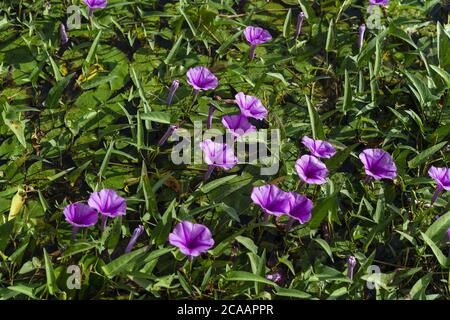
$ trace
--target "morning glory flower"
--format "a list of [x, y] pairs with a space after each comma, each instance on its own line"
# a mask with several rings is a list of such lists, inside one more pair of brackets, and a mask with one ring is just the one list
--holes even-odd
[[64, 211], [64, 215], [67, 222], [71, 224], [73, 227], [72, 235], [72, 239], [74, 239], [80, 227], [88, 227], [92, 226], [96, 224], [98, 219], [98, 213], [94, 209], [89, 206], [85, 204], [79, 203], [74, 203], [65, 207]]
[[288, 213], [287, 213], [290, 218], [297, 220], [300, 224], [304, 224], [310, 220], [312, 215], [313, 203], [310, 199], [303, 195], [299, 194], [295, 192], [290, 192], [292, 197], [290, 203], [290, 209]]
[[242, 92], [240, 92], [235, 95], [236, 102], [238, 105], [242, 114], [247, 117], [252, 118], [259, 120], [266, 118], [268, 112], [266, 108], [262, 104], [260, 100], [254, 96], [246, 95]]
[[355, 257], [354, 256], [350, 256], [347, 261], [348, 263], [348, 278], [351, 280], [353, 280], [354, 269], [356, 265], [357, 262]]
[[182, 253], [188, 256], [191, 261], [193, 257], [199, 256], [202, 253], [208, 251], [214, 245], [214, 241], [211, 234], [210, 230], [205, 226], [201, 224], [195, 224], [188, 221], [182, 221], [181, 223], [177, 224], [172, 233], [169, 234], [169, 240], [170, 244], [179, 248]]
[[266, 275], [266, 279], [267, 279], [274, 282], [278, 284], [281, 284], [283, 282], [284, 278], [282, 274], [278, 272], [270, 274], [268, 274]]
[[101, 229], [104, 230], [106, 226], [107, 219], [108, 217], [113, 218], [126, 214], [126, 200], [118, 195], [114, 190], [110, 189], [102, 189], [101, 191], [92, 193], [88, 201], [88, 204], [90, 207], [95, 209], [102, 214], [102, 222]]
[[271, 214], [277, 216], [287, 214], [290, 210], [292, 195], [283, 191], [283, 190], [274, 185], [269, 184], [258, 187], [253, 188], [251, 195], [251, 198], [253, 202], [261, 207], [265, 214]]
[[196, 92], [203, 90], [210, 90], [215, 89], [218, 85], [218, 80], [216, 76], [212, 72], [206, 68], [201, 66], [197, 66], [188, 70], [187, 73], [188, 83], [193, 87]]
[[169, 91], [169, 92], [166, 104], [170, 106], [172, 102], [174, 95], [179, 86], [179, 80], [174, 80], [171, 84]]
[[125, 254], [131, 252], [136, 243], [136, 242], [139, 237], [143, 232], [144, 231], [144, 227], [141, 225], [139, 225], [139, 226], [135, 228], [128, 244], [125, 250]]
[[228, 115], [223, 117], [222, 119], [222, 123], [235, 138], [238, 138], [252, 132], [256, 132], [256, 127], [251, 124], [246, 116], [245, 116], [241, 114], [237, 115]]
[[366, 149], [358, 156], [364, 165], [366, 174], [374, 179], [379, 180], [384, 178], [389, 179], [394, 179], [397, 174], [397, 169], [392, 157], [389, 153], [381, 149]]
[[308, 155], [304, 155], [296, 161], [295, 168], [300, 178], [305, 182], [309, 184], [317, 184], [319, 185], [325, 183], [328, 174], [328, 170], [325, 164], [317, 158], [313, 156]]
[[61, 23], [60, 26], [60, 41], [62, 45], [66, 44], [69, 40], [64, 23]]
[[305, 135], [302, 139], [302, 144], [306, 146], [313, 156], [320, 158], [330, 158], [334, 156], [336, 152], [336, 149], [328, 142], [320, 140], [315, 140]]
[[102, 9], [106, 7], [108, 3], [108, 1], [106, 0], [83, 0], [84, 3], [88, 6], [89, 10], [89, 16], [92, 16], [93, 14], [94, 9]]
[[436, 190], [432, 198], [431, 203], [432, 204], [434, 203], [444, 189], [445, 190], [450, 191], [450, 168], [442, 167], [437, 167], [431, 166], [431, 167], [428, 172], [429, 176], [435, 180], [437, 184]]
[[255, 50], [257, 45], [260, 44], [264, 43], [272, 39], [272, 37], [268, 31], [262, 28], [258, 27], [249, 26], [245, 28], [244, 33], [246, 40], [250, 43], [251, 47], [250, 52], [250, 59], [253, 59], [254, 57]]
[[215, 142], [213, 142], [210, 138], [200, 142], [200, 147], [203, 152], [205, 161], [208, 165], [208, 170], [204, 177], [205, 181], [208, 180], [211, 174], [215, 167], [220, 167], [226, 170], [233, 168], [237, 163], [237, 159], [234, 153], [234, 149], [226, 144]]
[[165, 134], [162, 136], [157, 145], [160, 146], [164, 145], [164, 144], [167, 140], [179, 127], [178, 125], [170, 125], [167, 130]]
[[358, 47], [360, 50], [363, 46], [364, 36], [366, 30], [366, 26], [367, 25], [363, 24], [359, 27], [359, 34]]
[[302, 25], [305, 17], [305, 13], [304, 12], [300, 12], [298, 15], [297, 21], [295, 34], [296, 38], [298, 38], [301, 32]]
[[389, 0], [370, 0], [370, 5], [376, 5], [387, 6], [389, 2]]
[[213, 115], [216, 109], [214, 105], [210, 104], [212, 105], [209, 105], [208, 115], [207, 120], [207, 129], [210, 129], [212, 126]]

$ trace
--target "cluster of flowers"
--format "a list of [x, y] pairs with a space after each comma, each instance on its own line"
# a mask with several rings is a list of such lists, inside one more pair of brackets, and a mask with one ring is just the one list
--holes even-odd
[[[310, 220], [313, 207], [313, 202], [305, 196], [294, 192], [286, 192], [274, 185], [269, 184], [253, 188], [251, 196], [252, 201], [261, 207], [266, 215], [272, 214], [276, 216], [287, 215], [289, 220], [286, 226], [287, 231], [295, 220], [303, 224]], [[103, 215], [102, 229], [104, 229], [108, 217], [113, 218], [126, 213], [126, 202], [112, 190], [105, 189], [98, 192], [92, 193], [87, 205], [80, 203], [71, 204], [65, 208], [64, 213], [66, 220], [74, 226], [74, 236], [79, 227], [88, 227], [96, 224], [98, 217], [97, 211]], [[326, 182], [328, 171], [327, 167], [319, 158], [329, 159], [337, 153], [335, 149], [328, 141], [316, 140], [304, 136], [302, 142], [312, 155], [302, 155], [296, 162], [295, 168], [300, 178], [303, 183], [320, 185]], [[214, 244], [211, 232], [206, 226], [188, 221], [183, 221], [177, 224], [170, 236], [168, 241], [191, 259], [212, 248]], [[240, 109], [240, 114], [223, 116], [222, 123], [227, 130], [235, 139], [256, 131], [256, 127], [250, 123], [249, 118], [264, 120], [269, 113], [258, 98], [239, 92], [235, 97], [235, 101]], [[394, 179], [397, 175], [397, 169], [392, 157], [389, 153], [381, 149], [366, 149], [359, 156], [367, 175], [367, 180]], [[228, 171], [238, 163], [233, 149], [224, 144], [208, 139], [200, 143], [208, 169], [204, 179], [208, 180], [214, 168], [218, 166]], [[200, 66], [187, 70], [187, 82], [193, 87], [195, 95], [202, 91], [215, 89], [218, 85], [218, 79], [211, 71], [204, 67]], [[250, 59], [254, 58], [257, 45], [264, 43], [273, 38], [268, 31], [258, 27], [249, 26], [244, 31], [245, 38], [250, 43]], [[437, 187], [431, 202], [433, 203], [443, 190], [450, 190], [450, 169], [431, 166], [428, 173], [437, 182]], [[107, 0], [83, 0], [88, 6], [90, 16], [95, 8], [104, 8], [107, 4]], [[175, 92], [181, 83], [177, 80], [173, 80], [166, 103], [171, 105]], [[143, 232], [143, 227], [139, 226], [134, 232], [126, 251], [130, 252], [139, 235]], [[162, 145], [179, 126], [172, 124], [157, 145]], [[300, 34], [305, 14], [300, 12], [297, 22], [295, 35], [296, 39]], [[349, 257], [349, 277], [352, 278], [356, 261], [354, 257]], [[370, 0], [371, 5], [387, 6], [389, 0]], [[213, 114], [215, 110], [212, 105], [208, 113], [207, 128], [211, 127]], [[359, 32], [359, 47], [362, 48], [365, 25], [361, 25]], [[447, 233], [450, 240], [450, 227]]]

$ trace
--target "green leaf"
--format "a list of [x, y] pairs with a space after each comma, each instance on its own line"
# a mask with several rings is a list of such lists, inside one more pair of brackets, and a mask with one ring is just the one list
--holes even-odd
[[225, 183], [237, 177], [237, 175], [229, 175], [231, 176], [227, 176], [217, 179], [216, 179], [202, 186], [201, 186], [200, 190], [204, 193], [208, 193], [213, 190], [221, 186], [227, 184]]
[[147, 120], [159, 123], [167, 124], [171, 124], [171, 116], [170, 114], [165, 112], [153, 111], [154, 112], [150, 112], [141, 114], [141, 119], [143, 120]]
[[439, 263], [442, 267], [450, 268], [450, 258], [447, 258], [438, 247], [425, 233], [421, 232], [421, 234], [423, 238], [427, 245], [431, 248]]
[[50, 109], [54, 108], [58, 106], [58, 103], [65, 89], [74, 76], [76, 74], [74, 73], [73, 73], [63, 78], [51, 89], [50, 90], [45, 101], [45, 107]]
[[98, 33], [91, 46], [87, 56], [86, 57], [84, 65], [84, 67], [86, 70], [93, 61], [94, 56], [96, 53], [97, 49], [100, 39], [102, 32], [102, 30], [101, 29]]
[[171, 63], [174, 57], [178, 51], [180, 46], [183, 39], [183, 34], [181, 34], [177, 40], [172, 47], [172, 48], [164, 61], [165, 64], [168, 65]]
[[146, 252], [150, 248], [147, 246], [144, 247], [133, 251], [127, 254], [122, 255], [106, 265], [102, 266], [103, 271], [107, 277], [111, 278], [128, 269], [132, 269], [137, 261], [143, 261], [137, 258], [142, 258]]
[[172, 227], [172, 217], [174, 214], [175, 209], [176, 199], [173, 199], [163, 215], [162, 218], [158, 224], [154, 229], [153, 234], [153, 238], [157, 246], [162, 244], [166, 242]]
[[318, 243], [325, 251], [328, 255], [332, 261], [333, 263], [334, 261], [334, 260], [332, 252], [330, 247], [328, 243], [323, 239], [319, 238], [315, 238], [314, 241]]
[[226, 280], [227, 278], [227, 281], [235, 281], [254, 282], [261, 283], [269, 285], [276, 286], [275, 282], [270, 281], [263, 277], [249, 272], [243, 271], [232, 271], [227, 274]]
[[44, 253], [45, 268], [46, 272], [46, 280], [47, 288], [50, 294], [54, 295], [59, 292], [59, 290], [56, 283], [56, 279], [52, 263], [50, 258], [47, 252], [44, 247], [43, 251]]
[[433, 147], [428, 148], [420, 153], [408, 162], [408, 166], [411, 168], [416, 168], [424, 162], [428, 160], [430, 156], [442, 149], [447, 143], [446, 141], [442, 142], [432, 146]]
[[346, 68], [345, 73], [344, 89], [343, 108], [343, 113], [346, 114], [348, 110], [350, 110], [352, 106], [352, 92], [351, 85], [347, 69]]
[[98, 175], [100, 177], [104, 177], [105, 172], [110, 160], [114, 145], [114, 141], [113, 139], [110, 143], [106, 153], [99, 170]]
[[299, 290], [293, 289], [288, 289], [280, 287], [277, 287], [275, 294], [279, 296], [295, 298], [300, 299], [307, 299], [311, 298], [311, 295], [305, 292]]
[[316, 110], [312, 105], [311, 101], [309, 100], [308, 96], [305, 95], [308, 111], [309, 116], [312, 130], [312, 134], [314, 139], [318, 139], [325, 140], [325, 134], [324, 136], [323, 126], [318, 113]]
[[443, 215], [438, 219], [429, 227], [425, 233], [433, 242], [437, 242], [442, 241], [442, 240], [447, 238], [447, 231], [450, 227], [450, 211]]
[[247, 237], [241, 236], [237, 236], [236, 239], [236, 241], [240, 243], [249, 250], [255, 254], [257, 254], [258, 248], [253, 241], [253, 240]]
[[283, 37], [286, 39], [288, 39], [290, 34], [291, 27], [292, 15], [292, 11], [293, 10], [289, 9], [286, 15], [286, 16], [283, 27]]
[[431, 281], [433, 276], [433, 273], [429, 273], [417, 281], [411, 289], [410, 292], [410, 298], [413, 300], [426, 300], [426, 289]]

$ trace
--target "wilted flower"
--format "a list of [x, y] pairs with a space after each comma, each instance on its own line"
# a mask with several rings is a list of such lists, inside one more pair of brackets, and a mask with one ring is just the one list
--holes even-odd
[[305, 13], [304, 12], [300, 12], [298, 15], [296, 27], [296, 34], [295, 32], [296, 38], [298, 38], [301, 32], [302, 25], [305, 17]]
[[234, 137], [239, 138], [237, 137], [243, 136], [252, 132], [256, 132], [256, 127], [251, 124], [246, 116], [245, 116], [241, 114], [237, 115], [228, 115], [223, 117], [222, 119], [222, 123]]
[[387, 6], [389, 2], [389, 0], [370, 0], [370, 5], [376, 5]]
[[253, 188], [251, 195], [251, 199], [255, 204], [259, 205], [266, 214], [272, 214], [276, 216], [287, 214], [290, 210], [292, 195], [285, 192], [276, 186], [271, 184]]
[[392, 157], [389, 153], [381, 149], [366, 149], [358, 156], [364, 165], [366, 174], [372, 177], [377, 180], [384, 179], [382, 178], [390, 179], [394, 179], [397, 174], [397, 169]]
[[92, 226], [96, 224], [98, 219], [98, 213], [94, 209], [87, 205], [80, 203], [74, 203], [65, 207], [64, 214], [66, 221], [70, 223], [73, 227], [72, 235], [72, 239], [74, 239], [80, 227], [87, 227]]
[[315, 140], [308, 137], [309, 136], [304, 136], [302, 139], [302, 144], [306, 146], [313, 156], [320, 158], [330, 158], [335, 155], [336, 151], [334, 147], [328, 142], [320, 140]]
[[226, 144], [215, 142], [214, 143], [211, 139], [207, 139], [199, 143], [204, 155], [204, 159], [209, 167], [204, 179], [208, 180], [212, 172], [215, 167], [220, 167], [226, 170], [229, 170], [237, 164], [237, 159], [234, 153], [234, 149]]
[[214, 241], [211, 234], [210, 230], [205, 226], [201, 224], [195, 224], [188, 221], [183, 221], [174, 228], [173, 232], [169, 234], [169, 243], [179, 248], [182, 253], [186, 255], [192, 260], [192, 258], [198, 256], [202, 253], [208, 251], [214, 245]]
[[431, 167], [428, 172], [429, 176], [435, 180], [437, 184], [436, 190], [432, 198], [431, 204], [433, 204], [439, 196], [443, 190], [445, 190], [450, 191], [450, 168], [442, 167], [437, 167], [431, 166]]
[[108, 3], [108, 1], [106, 0], [83, 0], [84, 3], [88, 6], [89, 10], [89, 16], [92, 16], [93, 14], [94, 9], [101, 9], [106, 7]]
[[242, 92], [240, 92], [235, 95], [236, 102], [238, 105], [242, 114], [247, 117], [256, 119], [261, 120], [266, 117], [268, 112], [259, 99], [253, 96], [246, 95]]
[[60, 26], [60, 41], [62, 45], [66, 44], [68, 41], [69, 40], [68, 37], [64, 23], [61, 23]]
[[188, 70], [187, 73], [188, 83], [197, 91], [204, 90], [208, 90], [215, 89], [218, 85], [218, 80], [216, 76], [212, 72], [206, 68], [201, 66], [197, 66]]
[[92, 193], [88, 201], [88, 204], [90, 207], [95, 209], [102, 214], [102, 222], [101, 229], [104, 230], [106, 226], [107, 217], [114, 218], [126, 214], [126, 200], [118, 195], [114, 190], [110, 189], [102, 189], [101, 191]]
[[167, 140], [174, 132], [174, 131], [178, 129], [180, 127], [177, 125], [170, 125], [166, 132], [161, 138], [158, 143], [158, 146], [162, 146]]
[[246, 40], [250, 43], [251, 47], [250, 52], [250, 58], [253, 59], [254, 57], [254, 53], [257, 45], [260, 44], [264, 43], [272, 39], [272, 37], [268, 31], [262, 28], [258, 27], [249, 26], [245, 28], [244, 33]]
[[167, 100], [167, 105], [171, 105], [174, 95], [179, 86], [179, 80], [174, 80], [171, 84], [169, 91], [168, 97]]
[[366, 30], [366, 26], [367, 25], [363, 24], [359, 27], [359, 31], [358, 48], [360, 49], [362, 48], [364, 39], [364, 35]]
[[354, 256], [350, 256], [348, 259], [348, 278], [351, 280], [353, 280], [354, 269], [356, 265], [357, 262]]
[[325, 164], [317, 158], [313, 156], [308, 155], [304, 155], [296, 161], [295, 168], [300, 178], [305, 182], [309, 184], [321, 184], [325, 183], [328, 174], [328, 170]]
[[141, 225], [139, 225], [139, 226], [135, 228], [128, 244], [125, 250], [125, 253], [127, 253], [131, 252], [136, 243], [136, 242], [139, 237], [143, 232], [144, 231], [144, 227]]

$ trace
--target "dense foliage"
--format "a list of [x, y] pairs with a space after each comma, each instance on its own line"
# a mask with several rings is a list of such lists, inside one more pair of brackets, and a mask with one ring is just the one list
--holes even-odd
[[[108, 1], [107, 7], [94, 9], [91, 16], [82, 0], [0, 1], [0, 299], [238, 299], [449, 299], [450, 266], [448, 229], [450, 225], [450, 192], [443, 191], [434, 203], [430, 205], [437, 183], [427, 174], [431, 166], [448, 168], [450, 161], [450, 115], [448, 91], [450, 87], [450, 26], [447, 22], [448, 7], [444, 1], [392, 0], [385, 6], [354, 0], [254, 0]], [[234, 100], [238, 92], [258, 97], [268, 111], [266, 119], [249, 122], [257, 129], [280, 129], [279, 170], [273, 175], [260, 174], [266, 163], [238, 164], [229, 169], [215, 168], [206, 182], [207, 164], [174, 164], [170, 155], [177, 142], [158, 143], [171, 124], [192, 131], [196, 120], [206, 124], [211, 105], [215, 107], [211, 127], [226, 132], [221, 117], [239, 112]], [[110, 217], [103, 232], [99, 224], [79, 229], [72, 240], [72, 227], [62, 212], [70, 203], [87, 202], [93, 192], [111, 188], [126, 200], [126, 214]], [[313, 202], [312, 219], [302, 224], [295, 220], [290, 229], [286, 216], [267, 216], [251, 197], [254, 188], [269, 184], [307, 196]], [[295, 161], [311, 152], [301, 143], [304, 136], [329, 141], [337, 150], [333, 157], [322, 159], [329, 171], [325, 184], [301, 183]], [[197, 257], [188, 257], [168, 240], [170, 234], [181, 221], [189, 221], [208, 226], [215, 244]], [[363, 150], [371, 148], [383, 149], [393, 157], [397, 171], [394, 179], [368, 179], [359, 156]], [[186, 77], [188, 69], [204, 65], [219, 79], [217, 88], [196, 93]], [[253, 60], [250, 46], [243, 33], [247, 26], [263, 27], [273, 38], [256, 46]], [[72, 13], [67, 10], [71, 4], [81, 7], [80, 28], [68, 28]], [[144, 227], [130, 253], [123, 253], [137, 225]], [[166, 103], [173, 80], [180, 81], [170, 106]], [[299, 12], [305, 13], [300, 34], [295, 36]], [[79, 269], [81, 282], [79, 290], [72, 286]], [[359, 49], [360, 25], [367, 26]], [[67, 39], [61, 36], [61, 22], [66, 24]], [[352, 281], [348, 271], [355, 264]]]

